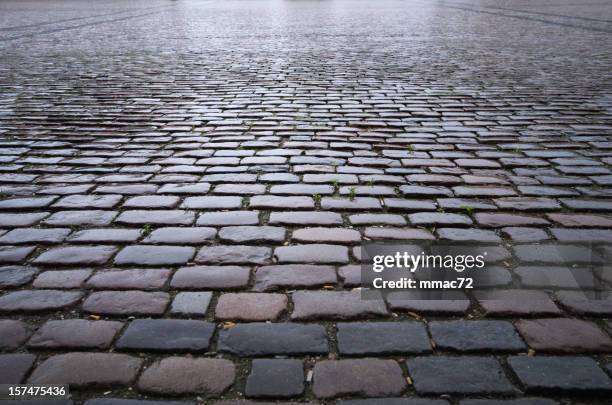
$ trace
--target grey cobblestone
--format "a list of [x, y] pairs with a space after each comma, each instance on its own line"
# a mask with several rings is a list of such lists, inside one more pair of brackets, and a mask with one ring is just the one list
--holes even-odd
[[[557, 287], [570, 285], [555, 244], [568, 243], [567, 251], [589, 259], [589, 243], [612, 241], [612, 124], [609, 70], [611, 5], [607, 2], [504, 2], [500, 1], [408, 2], [395, 0], [315, 2], [212, 1], [78, 2], [29, 0], [0, 2], [0, 381], [23, 382], [71, 383], [75, 399], [50, 402], [65, 405], [149, 405], [327, 403], [361, 405], [604, 404], [609, 396], [612, 299], [589, 300], [567, 291], [548, 292], [541, 276], [553, 274]], [[496, 244], [488, 249], [487, 285], [510, 290], [449, 294], [438, 300], [415, 292], [376, 301], [361, 298], [361, 242], [438, 241]], [[510, 253], [538, 264], [519, 264]], [[604, 272], [601, 284], [612, 281]]]

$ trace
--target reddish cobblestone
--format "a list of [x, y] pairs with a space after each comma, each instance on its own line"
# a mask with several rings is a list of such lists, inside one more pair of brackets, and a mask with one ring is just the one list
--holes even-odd
[[[591, 246], [612, 241], [612, 158], [609, 63], [611, 8], [604, 2], [474, 2], [403, 2], [398, 0], [322, 2], [205, 1], [77, 2], [29, 0], [1, 2], [0, 40], [0, 383], [71, 383], [73, 399], [52, 401], [62, 405], [150, 405], [335, 403], [339, 405], [544, 405], [605, 403], [611, 392], [612, 298], [605, 290], [598, 298], [565, 289], [576, 281], [565, 263], [572, 254], [581, 272], [592, 258], [608, 263], [612, 248], [592, 255]], [[392, 292], [383, 300], [366, 299], [368, 285], [362, 285], [362, 243], [422, 244], [437, 241], [487, 245], [486, 277], [475, 283], [485, 291]], [[589, 269], [581, 273], [591, 285], [607, 286], [612, 279], [604, 270], [595, 280]]]

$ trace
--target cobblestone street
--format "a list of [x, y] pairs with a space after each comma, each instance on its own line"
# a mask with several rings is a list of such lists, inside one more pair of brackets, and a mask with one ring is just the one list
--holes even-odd
[[[0, 383], [69, 384], [73, 399], [41, 404], [136, 405], [307, 403], [349, 405], [526, 405], [610, 404], [612, 394], [612, 296], [590, 301], [559, 291], [527, 291], [516, 286], [538, 286], [534, 273], [546, 267], [516, 267], [503, 257], [498, 282], [511, 290], [508, 300], [492, 300], [470, 293], [453, 300], [361, 299], [360, 246], [363, 241], [465, 241], [497, 243], [503, 252], [528, 256], [520, 244], [537, 243], [538, 260], [550, 268], [561, 264], [549, 251], [555, 243], [612, 242], [612, 1], [563, 0], [274, 0], [82, 1], [0, 0]], [[610, 291], [612, 273], [597, 276]]]

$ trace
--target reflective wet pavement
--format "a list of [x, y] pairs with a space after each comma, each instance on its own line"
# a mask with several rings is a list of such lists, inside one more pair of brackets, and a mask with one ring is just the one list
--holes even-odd
[[[612, 3], [601, 1], [150, 1], [5, 1], [0, 2], [0, 306], [0, 382], [70, 383], [76, 403], [86, 400], [92, 405], [121, 403], [107, 398], [195, 401], [283, 401], [355, 404], [534, 404], [605, 403], [612, 390], [610, 300], [586, 301], [558, 292], [545, 292], [538, 306], [528, 305], [521, 291], [510, 301], [492, 304], [473, 295], [457, 301], [363, 301], [358, 294], [361, 241], [440, 239], [552, 244], [612, 239], [612, 123], [610, 82]], [[529, 272], [507, 268], [507, 286], [531, 281]], [[612, 278], [604, 273], [601, 282], [609, 287]]]

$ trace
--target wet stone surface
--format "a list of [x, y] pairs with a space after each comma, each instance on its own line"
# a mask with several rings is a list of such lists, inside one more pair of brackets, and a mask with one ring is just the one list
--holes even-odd
[[[610, 67], [612, 4], [604, 1], [562, 2], [347, 0], [323, 1], [75, 1], [7, 0], [0, 2], [0, 339], [0, 383], [69, 383], [76, 395], [51, 405], [158, 405], [307, 403], [337, 405], [607, 405], [612, 387], [612, 299], [606, 291], [599, 301], [556, 289], [572, 284], [560, 257], [570, 253], [591, 258], [588, 243], [612, 241], [612, 121]], [[437, 300], [415, 293], [362, 300], [361, 242], [434, 242], [491, 243], [488, 285], [508, 287], [503, 293], [461, 292]], [[612, 277], [604, 271], [596, 280], [609, 291]], [[551, 291], [541, 286], [545, 276], [557, 284]], [[509, 253], [535, 263], [518, 265]], [[559, 254], [556, 243], [572, 245]]]

